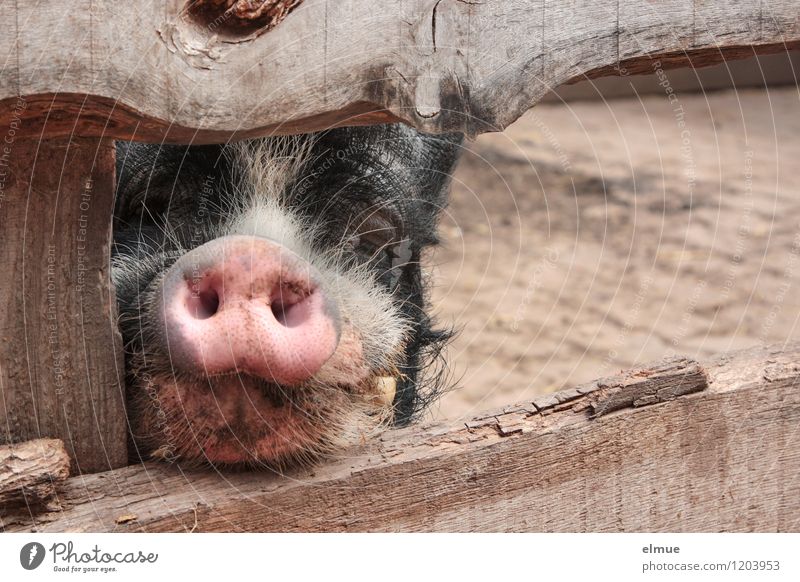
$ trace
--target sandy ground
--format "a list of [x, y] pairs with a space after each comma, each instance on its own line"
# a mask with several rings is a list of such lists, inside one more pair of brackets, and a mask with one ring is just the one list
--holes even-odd
[[435, 287], [432, 298], [439, 321], [462, 329], [450, 350], [449, 361], [460, 388], [446, 395], [432, 414], [437, 417], [456, 418], [599, 377], [638, 363], [677, 353], [696, 357], [739, 348], [800, 338], [800, 104], [797, 88], [681, 95], [672, 104], [664, 95], [614, 101], [539, 105], [502, 134], [485, 135], [467, 145], [468, 151], [454, 178], [451, 206], [441, 225], [443, 245], [431, 258]]

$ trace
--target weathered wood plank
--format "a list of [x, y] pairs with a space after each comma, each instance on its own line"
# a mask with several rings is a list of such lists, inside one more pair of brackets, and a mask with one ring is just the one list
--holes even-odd
[[[108, 278], [115, 171], [113, 142], [82, 138], [41, 141], [18, 139], [20, 119], [0, 128], [0, 205], [0, 269], [4, 274], [0, 293], [0, 445], [51, 436], [65, 441], [75, 472], [103, 471], [127, 464], [127, 429], [121, 380], [124, 374], [113, 289]], [[22, 100], [17, 110], [24, 110], [25, 104]]]
[[[18, 444], [0, 446], [0, 517], [13, 506], [32, 508], [48, 505], [55, 497], [58, 487], [62, 485], [69, 475], [70, 460], [63, 442], [57, 439], [39, 439]], [[50, 506], [54, 510], [58, 508]]]
[[360, 124], [402, 120], [427, 131], [461, 130], [471, 134], [503, 129], [554, 87], [574, 79], [623, 73], [652, 72], [653, 59], [661, 58], [663, 66], [697, 66], [800, 46], [800, 12], [792, 0], [707, 1], [703, 0], [617, 1], [512, 0], [477, 2], [454, 0], [406, 0], [389, 10], [377, 10], [372, 0], [248, 2], [231, 12], [227, 0], [204, 0], [187, 12], [184, 0], [130, 4], [106, 0], [53, 0], [0, 9], [16, 32], [0, 39], [0, 57], [6, 64], [0, 79], [0, 122], [6, 121], [17, 95], [28, 99], [21, 136], [39, 136], [51, 110], [46, 136], [78, 135], [157, 140], [209, 142], [261, 134], [306, 132], [341, 124]]
[[[10, 531], [220, 531], [431, 531], [800, 531], [800, 448], [797, 444], [800, 409], [800, 344], [737, 352], [700, 365], [687, 359], [635, 370], [567, 391], [548, 401], [528, 402], [490, 413], [468, 423], [436, 424], [388, 432], [381, 440], [328, 465], [282, 477], [263, 473], [220, 474], [209, 471], [182, 472], [176, 467], [152, 464], [70, 479], [59, 498], [64, 511], [6, 517], [4, 527]], [[675, 391], [666, 402], [612, 411], [607, 404], [634, 385], [637, 394], [682, 385], [701, 391], [681, 396]], [[595, 416], [591, 409], [606, 409], [607, 415]]]

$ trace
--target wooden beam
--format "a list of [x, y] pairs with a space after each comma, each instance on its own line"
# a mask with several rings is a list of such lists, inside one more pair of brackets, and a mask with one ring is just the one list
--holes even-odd
[[108, 276], [115, 174], [115, 150], [112, 142], [87, 138], [59, 139], [41, 141], [17, 139], [23, 123], [19, 119], [0, 129], [0, 270], [3, 274], [0, 295], [0, 445], [51, 436], [63, 440], [72, 459], [74, 472], [97, 472], [127, 464], [127, 428], [124, 405], [124, 372], [114, 293]]
[[800, 388], [800, 344], [744, 350], [702, 364], [680, 359], [641, 368], [463, 422], [444, 423], [387, 432], [383, 438], [328, 464], [282, 477], [263, 472], [237, 473], [182, 471], [176, 467], [152, 463], [69, 480], [59, 496], [63, 511], [4, 516], [7, 531], [715, 531], [800, 531]]
[[0, 446], [0, 517], [15, 508], [25, 508], [33, 511], [43, 506], [48, 506], [52, 510], [61, 509], [52, 504], [57, 491], [69, 475], [70, 460], [63, 442], [57, 439], [38, 439], [18, 444]]
[[0, 17], [12, 30], [0, 39], [0, 56], [5, 64], [0, 81], [0, 123], [6, 122], [18, 96], [26, 98], [20, 135], [39, 136], [46, 122], [46, 136], [79, 135], [156, 141], [207, 142], [272, 133], [292, 133], [322, 129], [339, 124], [362, 124], [401, 120], [427, 131], [460, 130], [470, 134], [503, 129], [554, 87], [571, 80], [604, 75], [652, 72], [656, 59], [665, 67], [697, 66], [800, 46], [800, 13], [794, 0], [754, 0], [715, 2], [692, 0], [519, 0], [468, 2], [461, 0], [408, 0], [388, 10], [376, 10], [374, 0], [266, 0], [237, 11], [228, 0], [152, 2], [150, 7], [111, 0], [53, 0], [34, 3], [6, 3], [0, 7]]

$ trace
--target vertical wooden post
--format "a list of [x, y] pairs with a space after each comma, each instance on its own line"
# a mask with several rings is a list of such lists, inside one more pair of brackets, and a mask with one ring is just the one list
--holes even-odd
[[0, 444], [44, 437], [62, 438], [73, 462], [73, 471], [96, 472], [127, 464], [127, 429], [124, 406], [124, 371], [109, 264], [115, 173], [114, 144], [109, 140], [74, 138], [43, 140], [17, 140], [14, 115], [9, 125], [0, 128]]

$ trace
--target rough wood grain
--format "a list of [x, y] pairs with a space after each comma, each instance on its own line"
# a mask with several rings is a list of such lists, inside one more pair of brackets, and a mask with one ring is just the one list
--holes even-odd
[[0, 40], [0, 122], [4, 121], [18, 95], [29, 101], [20, 135], [40, 136], [47, 115], [46, 136], [81, 135], [132, 139], [209, 142], [260, 134], [310, 131], [341, 124], [360, 124], [401, 120], [428, 131], [461, 130], [471, 134], [503, 129], [556, 85], [590, 76], [652, 72], [654, 60], [661, 59], [663, 66], [704, 66], [721, 60], [800, 46], [800, 12], [793, 0], [760, 0], [713, 2], [697, 0], [572, 0], [514, 0], [475, 2], [460, 0], [408, 0], [381, 11], [372, 0], [266, 0], [236, 3], [220, 0], [121, 3], [113, 0], [52, 0], [35, 3], [3, 3], [0, 16], [9, 28]]
[[[688, 360], [646, 367], [566, 392], [547, 401], [527, 402], [490, 413], [466, 423], [440, 424], [388, 432], [381, 440], [328, 465], [282, 477], [264, 473], [185, 472], [176, 467], [152, 464], [70, 479], [61, 496], [62, 512], [6, 516], [4, 527], [10, 531], [439, 531], [800, 531], [800, 448], [797, 443], [800, 420], [800, 344], [740, 351], [700, 365]], [[627, 387], [634, 376], [663, 387], [668, 376], [681, 383], [688, 376], [701, 391], [651, 405], [622, 409], [597, 417], [590, 411], [618, 393], [603, 386]]]
[[33, 508], [45, 506], [52, 510], [57, 509], [57, 505], [53, 503], [58, 487], [62, 485], [69, 475], [70, 460], [63, 442], [57, 439], [38, 439], [17, 444], [0, 446], [0, 516], [6, 513], [11, 506]]
[[682, 358], [674, 358], [647, 369], [631, 371], [616, 378], [599, 380], [596, 382], [597, 390], [590, 393], [587, 401], [595, 416], [600, 416], [623, 408], [644, 406], [667, 401], [677, 397], [705, 389], [707, 382], [705, 370], [696, 362]]
[[20, 119], [0, 128], [0, 231], [0, 270], [4, 274], [0, 293], [0, 445], [51, 436], [63, 440], [77, 472], [103, 471], [127, 464], [127, 429], [121, 380], [124, 374], [113, 289], [108, 278], [114, 181], [114, 148], [111, 142], [83, 138], [42, 141], [18, 139]]

